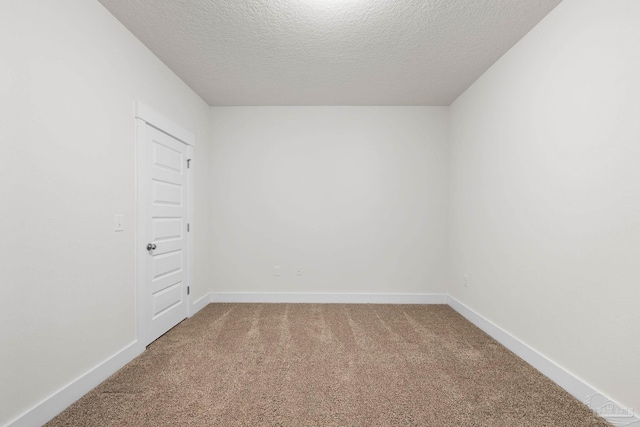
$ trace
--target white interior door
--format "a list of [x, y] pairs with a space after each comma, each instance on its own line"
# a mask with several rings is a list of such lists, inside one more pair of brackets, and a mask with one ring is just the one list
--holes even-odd
[[146, 343], [150, 343], [188, 316], [188, 307], [187, 235], [188, 219], [187, 213], [188, 183], [188, 146], [180, 141], [145, 123], [143, 131], [145, 164], [144, 178], [140, 176], [146, 187], [142, 193], [145, 200], [141, 200], [145, 213], [143, 228], [146, 236], [143, 261], [145, 272], [143, 297], [146, 307], [144, 324]]

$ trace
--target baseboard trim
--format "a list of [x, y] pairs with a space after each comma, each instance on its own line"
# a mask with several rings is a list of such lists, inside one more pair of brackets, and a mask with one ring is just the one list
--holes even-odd
[[633, 411], [612, 400], [595, 388], [560, 366], [523, 342], [453, 297], [448, 296], [448, 305], [472, 323], [557, 384], [577, 399], [582, 402], [614, 425], [627, 425], [640, 419]]
[[207, 294], [196, 301], [192, 303], [189, 316], [190, 317], [194, 315], [205, 307], [210, 303], [211, 303], [211, 293]]
[[97, 386], [139, 355], [145, 350], [145, 347], [134, 341], [81, 376], [51, 395], [29, 410], [8, 423], [7, 426], [14, 427], [30, 427], [43, 424], [49, 421], [73, 403]]
[[212, 303], [325, 303], [354, 304], [447, 304], [447, 294], [421, 294], [353, 293], [299, 293], [277, 292], [215, 292], [210, 294]]

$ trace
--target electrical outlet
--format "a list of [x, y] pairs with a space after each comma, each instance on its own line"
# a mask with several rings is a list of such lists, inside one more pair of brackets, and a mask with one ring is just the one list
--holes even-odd
[[124, 227], [123, 220], [124, 222], [123, 215], [115, 215], [115, 218], [114, 231], [118, 232], [119, 231], [123, 231], [124, 229]]
[[274, 276], [280, 276], [280, 266], [274, 266], [273, 268]]
[[298, 276], [302, 276], [302, 267], [298, 266], [296, 269], [296, 275]]
[[468, 275], [464, 275], [463, 277], [464, 281], [463, 284], [464, 282], [464, 287], [469, 287], [469, 277]]

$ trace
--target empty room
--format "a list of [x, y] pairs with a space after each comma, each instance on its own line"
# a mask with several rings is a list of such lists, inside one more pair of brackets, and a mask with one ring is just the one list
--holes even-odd
[[640, 0], [184, 0], [3, 0], [0, 5], [0, 233], [2, 237], [0, 317], [0, 426], [606, 426], [640, 426]]

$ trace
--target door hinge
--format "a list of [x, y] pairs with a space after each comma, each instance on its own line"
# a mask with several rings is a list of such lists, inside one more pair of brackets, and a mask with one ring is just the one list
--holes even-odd
[[187, 232], [190, 232], [190, 225], [188, 222], [187, 227]]
[[188, 286], [187, 289], [187, 295], [191, 294], [190, 293], [190, 286]]
[[187, 168], [190, 168], [190, 163], [192, 159], [187, 159]]

